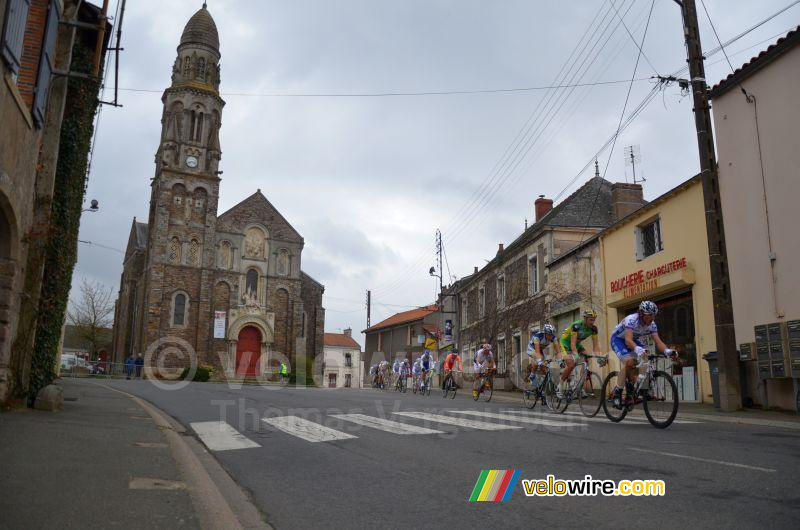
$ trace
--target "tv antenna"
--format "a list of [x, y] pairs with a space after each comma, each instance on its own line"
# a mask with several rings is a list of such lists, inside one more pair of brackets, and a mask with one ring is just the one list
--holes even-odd
[[625, 162], [626, 166], [631, 166], [633, 175], [633, 183], [636, 184], [647, 180], [643, 177], [637, 181], [635, 170], [637, 164], [641, 164], [641, 154], [639, 145], [632, 145], [625, 148]]

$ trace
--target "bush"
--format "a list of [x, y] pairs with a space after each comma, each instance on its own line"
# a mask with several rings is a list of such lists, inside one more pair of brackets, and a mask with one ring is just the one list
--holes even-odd
[[[199, 382], [207, 382], [213, 374], [213, 367], [206, 365], [199, 365], [196, 370], [192, 381]], [[185, 380], [189, 377], [190, 370], [189, 368], [185, 368], [182, 373], [180, 377], [181, 380]]]

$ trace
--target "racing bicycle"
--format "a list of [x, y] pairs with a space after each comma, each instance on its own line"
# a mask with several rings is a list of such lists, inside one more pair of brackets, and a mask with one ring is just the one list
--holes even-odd
[[582, 354], [583, 361], [575, 365], [583, 368], [580, 372], [580, 376], [576, 378], [576, 370], [573, 371], [564, 390], [561, 398], [555, 395], [551, 407], [555, 412], [563, 413], [572, 401], [577, 400], [582, 413], [585, 417], [594, 417], [599, 411], [603, 402], [602, 384], [600, 376], [589, 369], [590, 360], [594, 358], [598, 360], [598, 366], [605, 366], [609, 360], [607, 356], [588, 355]]
[[642, 403], [645, 414], [649, 422], [656, 428], [665, 428], [670, 426], [677, 415], [679, 403], [677, 387], [670, 374], [657, 369], [657, 361], [662, 358], [671, 359], [666, 355], [658, 353], [652, 354], [645, 353], [647, 360], [639, 360], [635, 366], [637, 370], [642, 364], [646, 362], [646, 372], [639, 375], [635, 383], [628, 380], [622, 394], [621, 402], [619, 407], [615, 406], [613, 399], [613, 391], [618, 372], [614, 371], [608, 374], [603, 384], [602, 391], [602, 405], [605, 413], [609, 420], [616, 423], [622, 421], [637, 403]]

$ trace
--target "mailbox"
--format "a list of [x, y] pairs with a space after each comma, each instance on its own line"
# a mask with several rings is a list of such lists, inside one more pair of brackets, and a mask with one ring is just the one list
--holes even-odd
[[740, 361], [746, 361], [755, 360], [755, 343], [742, 343], [739, 347], [739, 357]]
[[763, 380], [771, 378], [771, 361], [766, 361], [758, 360], [759, 379]]

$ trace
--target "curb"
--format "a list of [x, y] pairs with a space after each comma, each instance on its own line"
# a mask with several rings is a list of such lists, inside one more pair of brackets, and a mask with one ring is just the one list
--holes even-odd
[[[270, 525], [264, 521], [258, 509], [209, 452], [196, 440], [188, 435], [187, 431], [181, 424], [153, 405], [143, 399], [124, 391], [101, 384], [97, 385], [126, 396], [146, 411], [153, 419], [157, 427], [164, 432], [174, 458], [183, 477], [202, 528], [250, 528], [273, 529]], [[226, 495], [222, 492], [211, 475], [219, 482], [224, 483]]]

